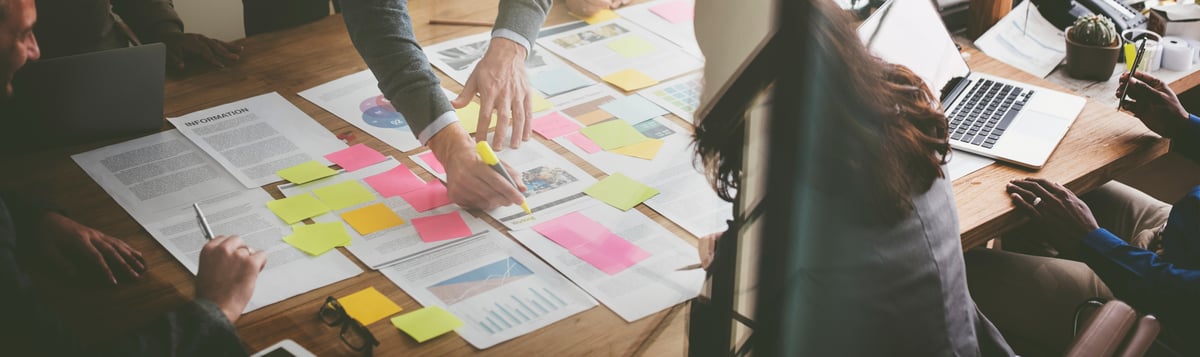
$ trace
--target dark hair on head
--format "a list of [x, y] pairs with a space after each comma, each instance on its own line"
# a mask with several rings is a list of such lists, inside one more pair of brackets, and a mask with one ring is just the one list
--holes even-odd
[[[944, 177], [941, 167], [949, 151], [948, 126], [938, 100], [919, 77], [906, 67], [885, 62], [872, 55], [859, 39], [848, 13], [838, 8], [830, 1], [812, 1], [813, 10], [804, 39], [787, 39], [787, 43], [808, 44], [813, 51], [788, 51], [789, 65], [819, 64], [822, 75], [815, 77], [825, 97], [834, 99], [819, 103], [820, 112], [807, 116], [812, 119], [829, 121], [820, 126], [824, 132], [809, 132], [795, 139], [817, 148], [821, 174], [814, 183], [830, 192], [845, 192], [851, 203], [863, 207], [868, 224], [891, 224], [910, 215], [912, 208], [912, 195], [927, 191], [936, 179]], [[732, 200], [731, 191], [740, 189], [746, 129], [745, 116], [724, 118], [701, 118], [694, 133], [696, 149], [709, 174], [713, 187], [723, 199]], [[791, 99], [772, 97], [772, 102]]]

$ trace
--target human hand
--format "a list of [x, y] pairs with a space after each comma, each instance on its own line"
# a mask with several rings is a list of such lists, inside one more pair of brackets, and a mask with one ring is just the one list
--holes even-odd
[[707, 270], [715, 256], [715, 246], [716, 242], [725, 232], [718, 232], [716, 233], [712, 233], [700, 238], [698, 246], [698, 251], [701, 262], [701, 267]]
[[493, 112], [497, 112], [496, 128], [491, 145], [494, 151], [501, 151], [511, 123], [511, 137], [510, 148], [518, 148], [521, 142], [529, 139], [532, 129], [530, 116], [532, 112], [532, 99], [525, 68], [526, 50], [524, 46], [505, 38], [493, 38], [486, 52], [469, 77], [462, 92], [450, 103], [456, 108], [464, 108], [478, 94], [480, 98], [480, 108], [475, 141], [487, 141], [487, 130], [490, 126]]
[[49, 262], [68, 275], [75, 275], [79, 269], [74, 262], [82, 262], [104, 279], [114, 285], [119, 284], [114, 270], [127, 277], [138, 278], [146, 269], [145, 261], [141, 253], [124, 242], [92, 228], [83, 225], [58, 213], [51, 212], [42, 217], [37, 227], [40, 249]]
[[211, 301], [218, 305], [231, 323], [235, 322], [241, 315], [253, 294], [257, 278], [266, 263], [266, 252], [254, 252], [237, 235], [228, 237], [220, 236], [214, 238], [204, 245], [201, 251], [198, 271], [195, 281], [196, 296]]
[[1072, 192], [1059, 184], [1038, 178], [1027, 178], [1022, 180], [1014, 180], [1009, 183], [1006, 188], [1014, 204], [1034, 219], [1053, 231], [1051, 244], [1060, 250], [1073, 250], [1079, 243], [1080, 239], [1090, 232], [1098, 228], [1098, 224], [1088, 206]]
[[566, 0], [565, 3], [569, 12], [576, 15], [584, 17], [589, 17], [600, 11], [607, 9], [615, 9], [628, 4], [633, 0]]
[[1164, 137], [1171, 138], [1190, 118], [1189, 113], [1184, 109], [1175, 93], [1163, 82], [1157, 78], [1143, 72], [1136, 72], [1132, 81], [1127, 73], [1122, 74], [1119, 81], [1117, 96], [1120, 97], [1120, 88], [1128, 83], [1127, 95], [1137, 102], [1127, 101], [1124, 106], [1145, 124], [1148, 128]]
[[524, 192], [526, 188], [518, 173], [506, 164], [504, 166], [520, 188], [515, 189], [507, 180], [484, 163], [475, 150], [474, 142], [460, 125], [449, 125], [437, 133], [428, 141], [428, 145], [445, 168], [448, 194], [452, 201], [465, 208], [474, 208], [489, 210], [498, 207], [521, 203], [524, 199], [520, 192]]
[[185, 68], [185, 60], [190, 57], [198, 57], [202, 60], [218, 68], [223, 68], [229, 63], [239, 60], [243, 46], [234, 45], [199, 34], [177, 32], [163, 36], [163, 42], [167, 47], [167, 61], [169, 67], [181, 70]]

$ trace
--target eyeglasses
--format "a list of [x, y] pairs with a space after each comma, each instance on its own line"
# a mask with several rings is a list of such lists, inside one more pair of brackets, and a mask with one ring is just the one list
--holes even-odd
[[335, 298], [331, 297], [327, 297], [318, 314], [322, 321], [329, 326], [334, 327], [341, 325], [340, 337], [343, 342], [356, 351], [364, 351], [369, 355], [374, 347], [379, 345], [379, 341], [375, 337], [362, 323], [351, 317]]

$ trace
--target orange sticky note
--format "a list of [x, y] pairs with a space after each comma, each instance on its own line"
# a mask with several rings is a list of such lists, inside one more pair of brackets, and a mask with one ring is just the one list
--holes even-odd
[[611, 114], [602, 110], [597, 110], [575, 117], [576, 121], [578, 121], [588, 126], [607, 120], [614, 118], [615, 117]]
[[613, 11], [608, 9], [604, 9], [596, 13], [589, 17], [585, 18], [577, 16], [590, 25], [599, 23], [619, 18], [619, 15]]
[[360, 291], [337, 299], [339, 304], [345, 309], [347, 314], [360, 322], [364, 325], [369, 325], [382, 319], [402, 311], [401, 307], [379, 292], [372, 286]]
[[381, 203], [375, 204], [341, 214], [341, 217], [357, 231], [361, 235], [366, 235], [383, 230], [404, 224], [406, 222], [387, 206]]
[[639, 143], [626, 146], [611, 150], [611, 152], [644, 159], [649, 160], [653, 160], [664, 144], [664, 140], [652, 139]]
[[603, 77], [604, 80], [620, 88], [625, 91], [632, 91], [652, 86], [659, 82], [644, 73], [635, 69], [626, 69]]

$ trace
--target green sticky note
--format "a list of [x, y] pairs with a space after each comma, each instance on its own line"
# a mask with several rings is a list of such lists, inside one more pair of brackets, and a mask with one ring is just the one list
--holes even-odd
[[579, 131], [605, 150], [611, 150], [634, 144], [640, 143], [649, 139], [640, 132], [634, 128], [627, 122], [623, 120], [612, 120], [583, 128]]
[[608, 204], [621, 210], [626, 211], [659, 193], [657, 189], [638, 182], [620, 173], [615, 173], [611, 175], [584, 190], [585, 193]]
[[627, 58], [636, 58], [646, 55], [655, 51], [656, 47], [641, 37], [636, 35], [629, 35], [624, 37], [608, 42], [606, 46], [621, 55]]
[[322, 178], [334, 175], [338, 172], [316, 161], [309, 161], [304, 163], [291, 167], [277, 171], [277, 175], [290, 182], [297, 184], [301, 184], [313, 181]]
[[313, 194], [329, 207], [330, 209], [335, 211], [376, 200], [376, 196], [356, 180], [351, 180], [340, 183], [323, 187], [313, 190]]
[[282, 239], [289, 244], [310, 255], [317, 256], [325, 253], [337, 246], [345, 246], [349, 245], [352, 239], [341, 222], [331, 222], [297, 226], [293, 228], [293, 234]]
[[308, 194], [305, 194], [296, 196], [267, 202], [267, 207], [287, 224], [294, 224], [305, 219], [321, 215], [329, 211], [329, 208], [324, 205], [321, 201]]
[[438, 306], [429, 306], [427, 307], [398, 316], [390, 319], [394, 326], [403, 331], [419, 343], [422, 343], [428, 340], [446, 333], [463, 326], [462, 321], [450, 313]]

